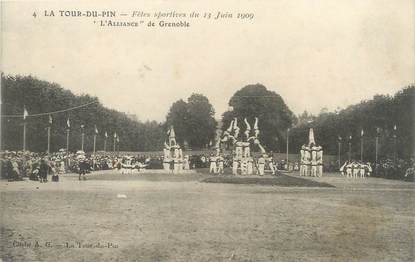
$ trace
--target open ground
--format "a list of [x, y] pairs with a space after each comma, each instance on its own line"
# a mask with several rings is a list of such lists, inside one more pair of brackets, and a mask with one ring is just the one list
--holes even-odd
[[[123, 175], [109, 171], [90, 174], [86, 181], [78, 181], [77, 175], [63, 175], [60, 182], [43, 184], [32, 181], [11, 182], [1, 181], [1, 257], [3, 261], [414, 261], [414, 222], [415, 204], [414, 183], [376, 178], [360, 179], [347, 179], [336, 174], [329, 174], [322, 178], [306, 178], [323, 184], [313, 182], [291, 186], [277, 182], [272, 185], [220, 183], [205, 183], [216, 178], [202, 173], [174, 175], [170, 174], [137, 174]], [[277, 178], [283, 181], [299, 178], [295, 173]]]

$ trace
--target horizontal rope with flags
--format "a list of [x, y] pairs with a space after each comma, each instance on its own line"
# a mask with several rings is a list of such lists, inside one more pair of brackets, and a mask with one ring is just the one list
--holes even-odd
[[[98, 103], [98, 101], [95, 101], [81, 105], [65, 109], [54, 111], [42, 113], [34, 114], [28, 114], [24, 117], [35, 117], [49, 115], [56, 114], [64, 112], [70, 111], [84, 107], [88, 106], [92, 104]], [[13, 118], [22, 117], [22, 114], [17, 114], [19, 115], [1, 115], [2, 118], [9, 118], [7, 117]]]

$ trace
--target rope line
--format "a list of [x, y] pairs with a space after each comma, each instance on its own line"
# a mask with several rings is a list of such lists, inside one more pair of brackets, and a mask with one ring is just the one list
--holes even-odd
[[[42, 113], [28, 115], [25, 117], [36, 117], [40, 116], [56, 114], [73, 110], [88, 106], [92, 104], [98, 103], [98, 101], [94, 101], [92, 102], [77, 106], [65, 109], [54, 111]], [[9, 118], [18, 117], [23, 117], [23, 114], [18, 114], [20, 115], [1, 115], [2, 119], [4, 116], [4, 118], [11, 117]]]

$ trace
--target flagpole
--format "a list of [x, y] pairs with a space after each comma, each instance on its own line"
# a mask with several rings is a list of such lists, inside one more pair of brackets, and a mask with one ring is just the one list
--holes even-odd
[[378, 134], [375, 139], [375, 162], [377, 166], [378, 158], [378, 141], [379, 139]]
[[23, 152], [27, 151], [26, 150], [26, 119], [24, 119], [23, 128]]
[[338, 164], [339, 166], [339, 170], [341, 166], [341, 141], [339, 138], [338, 145], [338, 160], [339, 164]]
[[84, 134], [82, 131], [81, 138], [81, 144], [82, 142], [81, 146], [81, 150], [84, 151]]
[[349, 144], [349, 148], [348, 155], [349, 161], [351, 161], [351, 137], [350, 135], [348, 146]]
[[67, 132], [66, 139], [66, 149], [68, 155], [69, 153], [69, 133], [70, 131], [68, 127], [66, 134]]
[[364, 140], [364, 131], [362, 128], [361, 132], [360, 145], [360, 161], [363, 161], [363, 148], [364, 144], [363, 146]]
[[107, 142], [107, 136], [105, 136], [104, 145], [104, 152], [106, 152]]
[[28, 113], [24, 104], [23, 109], [23, 152], [27, 151], [26, 150], [26, 118], [28, 115]]
[[363, 135], [361, 138], [361, 158], [360, 156], [362, 162], [363, 160]]
[[51, 128], [52, 127], [48, 126], [47, 131], [48, 138], [47, 145], [47, 153], [49, 156], [50, 150], [50, 144], [51, 132]]
[[85, 126], [81, 125], [81, 150], [84, 151], [84, 127]]
[[397, 133], [396, 135], [397, 128], [395, 124], [394, 127], [394, 131], [393, 135], [394, 141], [394, 164], [396, 164], [397, 156]]
[[96, 143], [97, 129], [95, 125], [95, 127], [93, 141], [93, 165], [94, 171], [95, 169], [95, 161], [96, 147]]
[[119, 145], [119, 140], [117, 137], [117, 153], [119, 156], [119, 150], [120, 152]]
[[93, 146], [93, 152], [95, 157], [96, 149], [96, 133], [94, 136], [94, 142], [93, 140], [94, 145]]
[[66, 139], [66, 150], [67, 160], [66, 158], [67, 169], [69, 170], [70, 163], [69, 152], [69, 146], [70, 130], [70, 121], [68, 117], [67, 122]]
[[115, 154], [116, 150], [116, 134], [114, 134], [113, 147], [113, 151]]
[[286, 160], [288, 164], [289, 158], [289, 133], [290, 129], [288, 127], [287, 131], [287, 135], [286, 150]]
[[[67, 123], [66, 136], [66, 147], [67, 157], [69, 157], [69, 138], [70, 126], [70, 122], [69, 118], [67, 118], [67, 122], [65, 123]], [[69, 162], [68, 163], [69, 165]]]
[[394, 163], [396, 163], [397, 155], [397, 147], [396, 149], [397, 146], [396, 135], [394, 135]]

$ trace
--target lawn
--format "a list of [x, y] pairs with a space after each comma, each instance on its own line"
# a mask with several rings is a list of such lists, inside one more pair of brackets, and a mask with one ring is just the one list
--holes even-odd
[[359, 180], [347, 179], [332, 173], [322, 178], [300, 178], [294, 174], [266, 178], [251, 177], [211, 176], [204, 172], [178, 175], [149, 173], [124, 175], [109, 171], [90, 174], [87, 181], [78, 181], [76, 175], [62, 176], [60, 182], [43, 184], [32, 181], [10, 182], [0, 180], [2, 218], [1, 223], [1, 256], [3, 261], [414, 261], [414, 183], [374, 178]]

